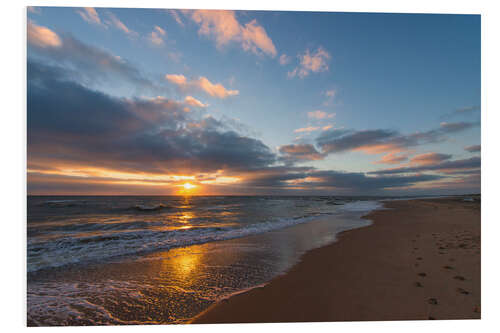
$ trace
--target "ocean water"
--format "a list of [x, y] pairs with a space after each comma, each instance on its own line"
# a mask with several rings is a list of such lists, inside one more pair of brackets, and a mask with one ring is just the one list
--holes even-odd
[[28, 325], [82, 325], [183, 323], [222, 298], [263, 284], [290, 268], [305, 251], [334, 242], [339, 232], [368, 225], [370, 222], [360, 217], [372, 210], [381, 207], [381, 203], [371, 198], [351, 197], [212, 197], [123, 197], [65, 197], [29, 196], [28, 200], [27, 251], [28, 289], [27, 295]]

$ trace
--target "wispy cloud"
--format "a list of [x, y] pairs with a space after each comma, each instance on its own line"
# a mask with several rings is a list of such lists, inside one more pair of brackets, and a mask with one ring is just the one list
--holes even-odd
[[465, 150], [472, 153], [479, 152], [481, 152], [481, 145], [470, 145], [472, 146], [467, 146], [463, 149]]
[[308, 49], [302, 54], [298, 55], [299, 60], [299, 64], [295, 69], [288, 73], [288, 77], [291, 78], [298, 76], [299, 78], [303, 78], [307, 76], [312, 72], [315, 73], [328, 71], [329, 67], [328, 63], [332, 56], [322, 47], [317, 47], [316, 51], [312, 52]]
[[152, 43], [159, 46], [164, 44], [164, 39], [166, 35], [166, 31], [160, 27], [159, 26], [155, 26], [152, 32], [150, 33], [148, 38], [150, 41]]
[[388, 169], [381, 170], [369, 172], [369, 174], [380, 175], [400, 174], [405, 173], [419, 173], [427, 171], [436, 171], [448, 173], [461, 173], [468, 170], [479, 169], [481, 166], [481, 161], [479, 157], [472, 157], [472, 158], [457, 160], [440, 162], [425, 164], [413, 167], [403, 167]]
[[291, 62], [291, 58], [289, 56], [285, 54], [281, 54], [280, 58], [279, 56], [279, 61], [280, 65], [284, 66], [285, 65], [289, 64]]
[[324, 152], [331, 153], [337, 153], [347, 151], [361, 151], [369, 154], [392, 153], [401, 152], [407, 150], [408, 148], [428, 143], [434, 143], [446, 140], [446, 135], [460, 132], [480, 125], [476, 122], [459, 122], [457, 123], [441, 123], [439, 128], [434, 129], [423, 132], [418, 132], [410, 134], [401, 134], [393, 130], [384, 129], [366, 130], [353, 130], [341, 129], [325, 131], [316, 139], [317, 144], [321, 147]]
[[173, 9], [167, 9], [167, 12], [171, 14], [174, 19], [180, 26], [184, 27], [185, 25], [180, 16], [177, 10]]
[[150, 80], [136, 67], [121, 57], [111, 54], [105, 50], [84, 43], [68, 34], [60, 36], [48, 28], [35, 25], [31, 22], [28, 22], [28, 44], [30, 51], [52, 62], [56, 62], [63, 67], [69, 72], [73, 72], [78, 78], [87, 83], [94, 82], [101, 82], [103, 79], [112, 81], [115, 85], [124, 84], [129, 84], [135, 89], [151, 89], [156, 92], [164, 91], [164, 88]]
[[314, 119], [321, 120], [326, 119], [330, 119], [334, 117], [335, 117], [335, 113], [328, 113], [320, 110], [316, 110], [314, 111], [308, 112], [308, 117]]
[[75, 11], [82, 17], [82, 19], [91, 24], [97, 25], [99, 26], [106, 27], [106, 25], [102, 22], [100, 17], [96, 9], [92, 7], [85, 7], [80, 10]]
[[110, 12], [107, 12], [107, 16], [109, 17], [109, 21], [107, 21], [108, 25], [112, 26], [117, 29], [121, 31], [130, 37], [135, 38], [139, 36], [139, 34], [135, 31], [131, 29], [127, 26], [114, 14]]
[[449, 119], [453, 118], [469, 116], [476, 115], [481, 112], [481, 107], [477, 105], [472, 105], [474, 106], [469, 106], [456, 109], [441, 116], [441, 119]]
[[452, 154], [446, 154], [431, 152], [433, 153], [428, 153], [417, 155], [411, 158], [410, 163], [412, 164], [416, 164], [421, 166], [424, 165], [430, 165], [439, 163], [448, 160], [452, 158]]
[[200, 35], [208, 36], [214, 38], [217, 46], [219, 48], [231, 42], [239, 43], [244, 50], [252, 52], [259, 55], [264, 54], [274, 57], [277, 55], [277, 51], [270, 37], [268, 36], [266, 31], [255, 19], [243, 25], [238, 22], [234, 11], [224, 10], [187, 10], [183, 12], [201, 27], [198, 31]]
[[230, 96], [234, 96], [239, 94], [239, 90], [230, 90], [225, 88], [222, 84], [218, 83], [214, 84], [205, 77], [202, 76], [197, 79], [192, 80], [188, 80], [184, 75], [180, 74], [168, 74], [164, 76], [167, 80], [182, 89], [193, 89], [200, 90], [204, 92], [213, 97], [224, 99]]
[[299, 128], [294, 130], [295, 133], [298, 133], [311, 132], [319, 130], [322, 127], [318, 126], [307, 126], [309, 127]]

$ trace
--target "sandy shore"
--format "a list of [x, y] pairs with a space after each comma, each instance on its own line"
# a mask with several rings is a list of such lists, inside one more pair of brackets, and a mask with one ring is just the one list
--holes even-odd
[[365, 217], [375, 222], [371, 226], [342, 233], [336, 243], [310, 251], [288, 273], [274, 279], [267, 285], [219, 302], [195, 318], [192, 323], [247, 323], [270, 322], [340, 321], [383, 320], [468, 319], [480, 317], [480, 203], [456, 199], [436, 199], [386, 202], [385, 206], [390, 209], [373, 212]]

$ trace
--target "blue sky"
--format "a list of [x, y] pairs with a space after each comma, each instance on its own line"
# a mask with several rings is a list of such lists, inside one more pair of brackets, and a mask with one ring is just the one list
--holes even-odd
[[[28, 9], [28, 190], [32, 194], [56, 193], [173, 194], [187, 181], [193, 184], [193, 194], [328, 193], [439, 193], [478, 192], [480, 188], [480, 15], [456, 15], [230, 11], [207, 11], [152, 9], [60, 8], [38, 7]], [[99, 93], [112, 102], [124, 105], [123, 116], [145, 117], [144, 107], [157, 113], [146, 115], [165, 122], [138, 126], [136, 132], [124, 131], [123, 127], [111, 127], [115, 137], [99, 136], [100, 121], [107, 122], [109, 113], [104, 105], [71, 105], [78, 98], [59, 100], [49, 82], [66, 83], [60, 89], [73, 87], [71, 94]], [[142, 154], [118, 154], [112, 159], [99, 148], [125, 137], [128, 147], [139, 145], [138, 137], [155, 135], [154, 147], [162, 157], [155, 160]], [[68, 142], [68, 137], [77, 137], [71, 120], [93, 112], [95, 122], [82, 117], [84, 147]], [[53, 117], [58, 126], [49, 126], [39, 118], [43, 115]], [[235, 146], [223, 152], [224, 140], [230, 137]], [[50, 108], [55, 105], [67, 108], [63, 116]], [[164, 179], [163, 175], [186, 177], [181, 179]], [[88, 161], [78, 159], [82, 152], [89, 155]], [[256, 165], [244, 158], [254, 157], [260, 162]], [[167, 141], [175, 134], [182, 142]], [[94, 141], [85, 139], [91, 133], [97, 134]], [[389, 169], [398, 169], [388, 176], [382, 173]], [[154, 146], [149, 140], [146, 151]], [[60, 74], [48, 78], [48, 72]]]

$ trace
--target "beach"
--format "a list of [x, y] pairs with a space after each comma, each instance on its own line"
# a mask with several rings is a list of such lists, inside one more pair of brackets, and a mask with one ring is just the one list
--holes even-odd
[[377, 210], [363, 217], [374, 222], [369, 226], [340, 233], [337, 242], [309, 251], [302, 256], [299, 262], [286, 273], [275, 278], [268, 284], [217, 302], [192, 320], [192, 323], [249, 323], [282, 322], [349, 321], [451, 319], [481, 319], [481, 298], [480, 197], [473, 201], [464, 200], [465, 196], [453, 198], [385, 201], [383, 209]]

